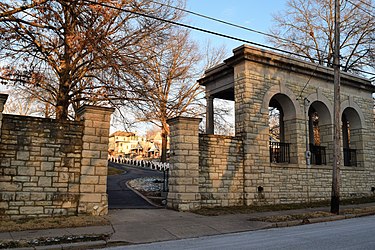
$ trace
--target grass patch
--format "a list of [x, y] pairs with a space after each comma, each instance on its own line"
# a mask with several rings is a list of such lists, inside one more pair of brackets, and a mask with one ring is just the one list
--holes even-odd
[[257, 218], [252, 218], [248, 220], [255, 221], [273, 222], [272, 223], [278, 222], [282, 222], [298, 220], [304, 221], [309, 219], [316, 218], [324, 217], [328, 217], [332, 216], [332, 214], [328, 212], [320, 211], [315, 211], [317, 212], [312, 212], [299, 214], [281, 215], [274, 216], [270, 216]]
[[45, 229], [59, 228], [76, 227], [97, 226], [102, 225], [109, 225], [109, 221], [102, 217], [85, 215], [81, 215], [79, 216], [75, 216], [44, 218], [34, 218], [14, 220], [6, 219], [1, 219], [0, 224], [0, 232], [32, 230]]
[[108, 172], [107, 174], [108, 176], [113, 175], [118, 175], [124, 173], [124, 170], [119, 169], [111, 167], [108, 167]]
[[[257, 212], [265, 212], [276, 211], [291, 210], [300, 209], [321, 207], [325, 207], [330, 206], [330, 201], [322, 201], [320, 202], [307, 203], [293, 204], [277, 204], [273, 205], [245, 206], [218, 207], [208, 208], [202, 208], [198, 210], [194, 211], [194, 213], [207, 216], [214, 216], [230, 214], [249, 214]], [[375, 195], [370, 197], [366, 197], [349, 199], [345, 199], [341, 200], [340, 204], [343, 205], [362, 204], [375, 202]]]

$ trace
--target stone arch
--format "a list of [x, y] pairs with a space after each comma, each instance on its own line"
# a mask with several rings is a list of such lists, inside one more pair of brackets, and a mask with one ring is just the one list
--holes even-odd
[[307, 107], [308, 121], [308, 132], [309, 150], [311, 154], [310, 160], [312, 165], [325, 165], [332, 162], [332, 157], [331, 157], [333, 150], [333, 138], [332, 107], [329, 102], [327, 98], [323, 96], [317, 94], [312, 94], [307, 97], [307, 100], [309, 100], [309, 106]]
[[342, 102], [340, 108], [342, 114], [343, 114], [345, 110], [349, 111], [351, 116], [355, 117], [357, 119], [352, 119], [353, 121], [353, 125], [352, 123], [353, 128], [358, 129], [363, 129], [366, 127], [365, 120], [364, 116], [358, 104], [356, 103], [350, 98], [351, 99]]
[[[271, 162], [276, 163], [281, 163], [285, 162], [292, 163], [298, 163], [297, 142], [297, 138], [296, 134], [297, 128], [297, 114], [298, 106], [295, 105], [295, 100], [289, 96], [283, 93], [278, 92], [274, 92], [271, 90], [266, 95], [263, 101], [268, 101], [267, 106], [267, 112], [269, 109], [269, 107], [275, 107], [279, 112], [279, 138], [275, 139], [270, 137], [270, 158]], [[271, 93], [273, 94], [271, 97]]]
[[311, 94], [307, 97], [307, 101], [308, 99], [310, 103], [309, 109], [311, 106], [317, 110], [323, 110], [321, 119], [322, 121], [322, 125], [333, 124], [333, 107], [330, 101], [325, 96], [320, 93], [313, 93], [315, 94]]
[[266, 92], [263, 98], [262, 108], [262, 112], [264, 113], [268, 113], [268, 110], [269, 104], [272, 98], [277, 94], [281, 94], [287, 98], [288, 99], [284, 98], [281, 101], [285, 102], [285, 105], [292, 110], [294, 110], [293, 114], [293, 116], [291, 112], [291, 116], [287, 115], [283, 118], [286, 120], [294, 119], [298, 117], [298, 118], [302, 118], [303, 117], [303, 113], [301, 111], [300, 105], [298, 104], [297, 99], [293, 92], [289, 89], [286, 87], [282, 85], [274, 85]]
[[342, 115], [341, 114], [342, 124], [342, 138], [343, 156], [343, 160], [344, 166], [349, 166], [354, 167], [358, 166], [362, 167], [364, 164], [364, 151], [363, 134], [363, 130], [365, 126], [365, 120], [362, 112], [359, 106], [350, 97], [349, 100], [344, 101], [341, 105], [341, 109]]

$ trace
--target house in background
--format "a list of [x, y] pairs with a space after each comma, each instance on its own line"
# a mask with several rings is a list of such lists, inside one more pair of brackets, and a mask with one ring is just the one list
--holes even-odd
[[117, 131], [109, 136], [109, 147], [108, 151], [110, 156], [115, 157], [122, 157], [127, 158], [139, 156], [143, 155], [146, 144], [146, 137], [139, 136], [132, 132]]
[[[108, 146], [109, 157], [119, 158], [157, 158], [161, 156], [162, 146], [162, 138], [160, 132], [154, 133], [147, 137], [139, 136], [133, 132], [117, 131], [109, 136], [109, 148]], [[169, 139], [167, 147], [169, 150]]]

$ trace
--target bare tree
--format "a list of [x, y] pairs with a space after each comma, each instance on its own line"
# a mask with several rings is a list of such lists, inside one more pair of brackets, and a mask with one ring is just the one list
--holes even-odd
[[[23, 6], [24, 0], [14, 0], [1, 5], [2, 17], [0, 21], [0, 57], [1, 63], [0, 80], [6, 84], [13, 83], [26, 89], [45, 92], [51, 96], [50, 100], [55, 100], [56, 118], [61, 119], [67, 119], [69, 112], [69, 107], [77, 108], [84, 102], [97, 102], [119, 98], [126, 98], [132, 90], [130, 86], [137, 77], [139, 66], [146, 59], [145, 55], [153, 57], [153, 53], [143, 54], [143, 49], [148, 49], [163, 43], [168, 34], [171, 24], [163, 20], [178, 20], [181, 16], [181, 12], [150, 0], [133, 0], [129, 1], [121, 0], [114, 1], [62, 0], [34, 1], [29, 4], [24, 4], [25, 8], [17, 9], [17, 6]], [[160, 18], [155, 20], [141, 15], [145, 14]], [[114, 76], [122, 74], [121, 82]], [[173, 0], [162, 0], [167, 3]], [[183, 5], [183, 1], [177, 2]]]
[[42, 102], [36, 97], [34, 95], [22, 90], [18, 89], [12, 89], [12, 93], [9, 97], [8, 101], [6, 103], [4, 111], [5, 113], [9, 113], [19, 115], [37, 116], [49, 118], [52, 117], [54, 110], [51, 105], [47, 102]]
[[0, 2], [0, 21], [2, 21], [2, 19], [6, 19], [6, 18], [10, 17], [15, 14], [31, 8], [35, 7], [48, 1], [49, 0], [33, 0], [29, 3], [28, 3], [24, 1], [22, 5], [15, 5], [8, 1], [4, 1]]
[[140, 79], [142, 87], [137, 89], [137, 93], [138, 99], [131, 102], [131, 104], [134, 109], [135, 115], [139, 121], [151, 122], [160, 127], [162, 138], [162, 153], [161, 160], [166, 161], [167, 137], [169, 134], [169, 129], [167, 121], [170, 118], [181, 115], [195, 116], [199, 115], [198, 107], [202, 104], [199, 100], [202, 96], [202, 89], [196, 81], [197, 73], [195, 66], [200, 62], [200, 56], [196, 44], [190, 41], [188, 31], [183, 29], [175, 28], [174, 32], [165, 43], [153, 49], [152, 53], [156, 52], [156, 56], [144, 62], [144, 67], [145, 71]]
[[[295, 52], [306, 57], [312, 62], [332, 67], [333, 63], [334, 29], [334, 0], [288, 0], [286, 10], [280, 13], [274, 15], [274, 25], [271, 30], [272, 34], [276, 37], [269, 39], [273, 44], [280, 48]], [[347, 71], [353, 71], [363, 69], [373, 65], [375, 50], [374, 42], [375, 26], [374, 8], [372, 4], [372, 0], [352, 0], [350, 1], [343, 1], [341, 13], [341, 42], [342, 70]]]

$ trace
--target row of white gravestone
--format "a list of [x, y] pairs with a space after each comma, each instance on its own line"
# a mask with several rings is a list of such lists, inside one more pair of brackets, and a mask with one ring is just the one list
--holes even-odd
[[125, 164], [139, 167], [148, 168], [155, 170], [161, 171], [165, 171], [169, 170], [170, 164], [168, 163], [158, 162], [142, 160], [139, 160], [127, 158], [110, 158], [109, 160], [113, 162]]

